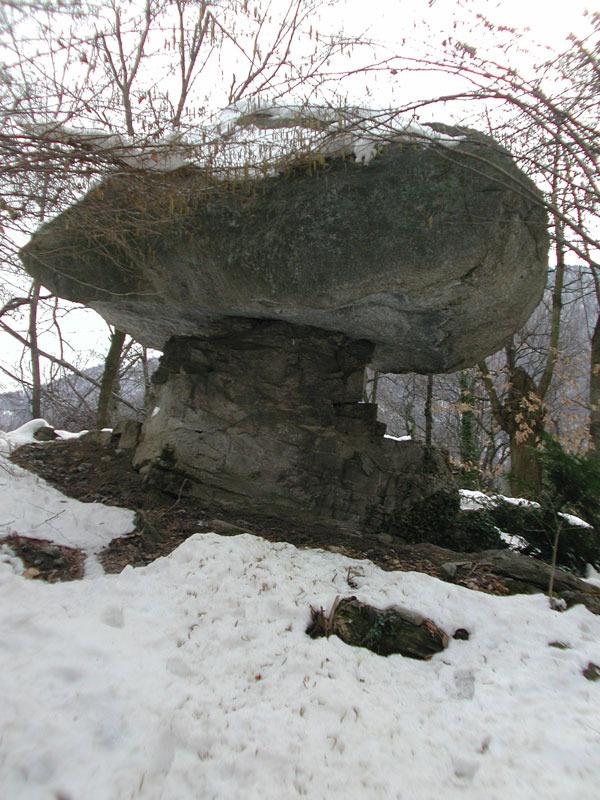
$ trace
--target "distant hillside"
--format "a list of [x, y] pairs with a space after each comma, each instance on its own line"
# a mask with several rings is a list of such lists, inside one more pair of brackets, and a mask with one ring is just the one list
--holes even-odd
[[[42, 416], [55, 427], [68, 430], [79, 430], [94, 426], [99, 390], [83, 378], [73, 374], [66, 374], [42, 386]], [[0, 429], [6, 431], [13, 430], [31, 419], [30, 395], [25, 391], [0, 392]], [[127, 368], [121, 378], [119, 394], [139, 410], [138, 416], [143, 416], [145, 389], [142, 364], [138, 362]], [[81, 371], [86, 375], [99, 383], [104, 367], [100, 364]], [[118, 416], [135, 417], [136, 413], [130, 407], [119, 405]], [[155, 370], [159, 359], [153, 358], [148, 361], [149, 375]]]

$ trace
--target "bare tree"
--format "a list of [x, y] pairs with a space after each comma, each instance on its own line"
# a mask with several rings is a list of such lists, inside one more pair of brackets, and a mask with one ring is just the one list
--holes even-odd
[[[168, 170], [189, 161], [201, 165], [209, 172], [232, 160], [262, 159], [252, 144], [241, 156], [238, 140], [214, 118], [217, 110], [227, 105], [270, 101], [293, 93], [301, 102], [324, 89], [328, 79], [336, 90], [341, 76], [329, 73], [329, 60], [353, 44], [339, 35], [319, 36], [315, 26], [321, 0], [291, 0], [277, 9], [261, 0], [251, 5], [241, 0], [112, 0], [100, 5], [80, 0], [3, 3], [0, 18], [0, 263], [15, 276], [14, 298], [22, 295], [17, 248], [47, 214], [54, 215], [75, 201], [102, 176], [140, 170]], [[20, 339], [31, 349], [34, 408], [39, 412], [41, 376], [36, 326], [44, 305], [35, 286], [31, 292], [29, 335]], [[9, 316], [17, 312], [8, 304], [3, 320], [4, 331], [10, 328]], [[115, 331], [108, 362], [113, 361], [113, 344], [124, 335]], [[101, 409], [100, 419], [106, 423], [106, 411]], [[232, 156], [226, 153], [231, 142]]]
[[[546, 402], [558, 361], [563, 305], [565, 263], [567, 259], [592, 273], [600, 310], [600, 241], [598, 220], [600, 205], [600, 151], [597, 144], [600, 139], [600, 13], [588, 15], [588, 33], [583, 37], [570, 36], [569, 46], [561, 52], [531, 45], [520, 70], [511, 58], [516, 44], [526, 50], [525, 38], [516, 30], [495, 26], [479, 13], [472, 19], [470, 27], [493, 35], [495, 52], [480, 51], [469, 39], [469, 31], [448, 34], [442, 43], [420, 57], [396, 55], [377, 67], [400, 75], [402, 81], [410, 70], [442, 73], [462, 81], [463, 89], [443, 97], [437, 96], [412, 103], [402, 111], [416, 113], [442, 102], [482, 125], [517, 158], [518, 162], [544, 192], [544, 203], [549, 213], [554, 257], [551, 273], [551, 302], [544, 360], [541, 370], [535, 377], [509, 346], [504, 372], [507, 376], [506, 396], [502, 400], [485, 361], [480, 365], [484, 384], [488, 392], [495, 420], [509, 436], [515, 484], [539, 486], [539, 471], [535, 454], [545, 428]], [[589, 407], [591, 419], [589, 433], [593, 456], [600, 451], [600, 322], [593, 326], [590, 371]]]

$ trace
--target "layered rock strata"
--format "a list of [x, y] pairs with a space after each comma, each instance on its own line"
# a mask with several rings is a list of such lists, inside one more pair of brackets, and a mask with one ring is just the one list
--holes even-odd
[[214, 324], [210, 335], [204, 338], [174, 338], [168, 343], [154, 378], [153, 409], [143, 428], [133, 462], [149, 482], [177, 495], [191, 492], [214, 504], [302, 518], [325, 517], [375, 529], [386, 520], [412, 514], [415, 505], [447, 506], [452, 492], [449, 470], [440, 454], [428, 452], [418, 442], [400, 442], [384, 437], [385, 426], [377, 420], [377, 406], [361, 402], [364, 368], [372, 353], [373, 344], [313, 328], [263, 320], [230, 319]]

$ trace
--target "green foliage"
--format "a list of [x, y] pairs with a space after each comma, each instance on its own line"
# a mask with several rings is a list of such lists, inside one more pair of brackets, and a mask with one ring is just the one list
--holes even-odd
[[[461, 515], [461, 520], [466, 517], [470, 526], [484, 531], [489, 524], [509, 535], [521, 537], [526, 542], [521, 552], [551, 563], [555, 560], [556, 565], [580, 574], [584, 573], [588, 563], [600, 567], [600, 465], [592, 461], [566, 452], [558, 442], [546, 435], [543, 448], [537, 452], [542, 469], [542, 490], [538, 498], [539, 504], [518, 504], [497, 500], [494, 507]], [[573, 513], [594, 527], [589, 528], [571, 524], [564, 514]]]
[[433, 524], [431, 519], [425, 525], [425, 514], [417, 520], [414, 515], [405, 521], [397, 533], [410, 543], [429, 543], [444, 547], [461, 552], [475, 552], [488, 549], [500, 549], [507, 546], [501, 537], [499, 531], [490, 515], [486, 512], [461, 512], [443, 526]]
[[541, 501], [542, 506], [556, 512], [563, 511], [571, 511], [596, 527], [600, 521], [600, 463], [594, 460], [567, 453], [559, 442], [546, 434], [543, 443], [543, 449], [539, 451], [539, 458], [543, 471], [543, 485]]
[[414, 403], [408, 402], [406, 406], [405, 415], [406, 434], [412, 437], [412, 438], [416, 438], [416, 421], [414, 415]]
[[595, 528], [587, 528], [571, 524], [550, 506], [517, 505], [503, 501], [498, 501], [496, 506], [485, 511], [498, 528], [508, 534], [523, 538], [527, 543], [521, 552], [551, 563], [557, 533], [561, 532], [557, 544], [556, 561], [557, 565], [580, 574], [584, 573], [588, 563], [600, 565], [600, 537]]
[[496, 525], [492, 515], [486, 510], [481, 511], [469, 511], [460, 513], [450, 534], [446, 541], [446, 546], [461, 552], [476, 552], [489, 549], [502, 549], [508, 546], [501, 537], [499, 529]]
[[[411, 506], [407, 511], [396, 513], [383, 528], [411, 543], [430, 543], [463, 552], [470, 552], [507, 547], [499, 532], [524, 539], [524, 545], [521, 552], [551, 563], [555, 555], [557, 565], [583, 575], [588, 563], [600, 568], [600, 465], [596, 462], [565, 452], [559, 443], [546, 436], [539, 455], [543, 470], [543, 490], [539, 504], [518, 504], [498, 499], [493, 506], [477, 511], [459, 512], [454, 493], [441, 491], [429, 496], [425, 502]], [[594, 527], [574, 526], [565, 516], [568, 512], [575, 514]]]
[[[553, 524], [552, 566], [553, 570], [549, 588], [550, 601], [553, 608], [554, 567], [561, 562], [578, 571], [583, 571], [587, 563], [600, 564], [600, 537], [597, 532], [600, 509], [600, 465], [595, 461], [567, 453], [557, 441], [546, 435], [544, 439], [544, 448], [537, 454], [543, 471], [541, 504], [545, 522]], [[576, 527], [566, 534], [565, 527], [567, 523], [563, 513], [573, 511], [585, 519], [593, 528]]]
[[399, 512], [394, 516], [388, 529], [410, 543], [430, 543], [462, 552], [471, 552], [489, 549], [499, 549], [506, 546], [492, 518], [484, 512], [460, 512], [460, 505], [455, 492], [441, 491], [427, 498], [426, 502], [414, 506], [407, 512]]

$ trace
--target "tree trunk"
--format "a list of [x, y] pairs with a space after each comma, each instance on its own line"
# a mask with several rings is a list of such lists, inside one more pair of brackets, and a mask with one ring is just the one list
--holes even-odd
[[372, 371], [372, 379], [369, 378], [369, 370], [365, 369], [363, 387], [363, 399], [365, 403], [377, 403], [377, 397], [378, 385], [380, 373], [376, 371]]
[[516, 434], [510, 435], [510, 447], [511, 471], [508, 476], [511, 491], [514, 496], [534, 499], [539, 497], [541, 490], [541, 471], [536, 450], [540, 440], [532, 437], [524, 438], [518, 430]]
[[28, 333], [30, 346], [32, 385], [31, 408], [32, 418], [36, 419], [41, 417], [41, 385], [40, 360], [37, 342], [37, 312], [41, 286], [36, 280], [31, 285], [30, 296], [29, 327]]
[[113, 394], [117, 388], [119, 371], [121, 360], [121, 355], [126, 334], [116, 328], [112, 333], [109, 350], [105, 359], [104, 371], [102, 377], [96, 424], [99, 430], [111, 424], [111, 417]]
[[[38, 309], [41, 289], [41, 284], [34, 280], [31, 285], [30, 296], [30, 304], [28, 334], [29, 338], [32, 376], [32, 397], [31, 402], [32, 418], [36, 419], [41, 417], [41, 382], [40, 355], [38, 347], [37, 326]], [[39, 213], [39, 218], [42, 223], [46, 217], [46, 212], [49, 178], [46, 174], [43, 182]]]
[[509, 386], [506, 402], [502, 405], [494, 387], [486, 363], [482, 362], [479, 367], [485, 387], [491, 402], [493, 413], [497, 423], [509, 437], [511, 461], [511, 472], [508, 477], [511, 490], [514, 495], [532, 498], [538, 497], [541, 490], [541, 471], [536, 451], [541, 443], [544, 431], [545, 411], [543, 403], [537, 392], [534, 381], [523, 368], [515, 366], [511, 350], [507, 347], [507, 361], [511, 367], [509, 373]]
[[425, 443], [427, 447], [432, 447], [433, 417], [432, 407], [433, 389], [433, 376], [428, 374], [427, 383], [425, 407], [424, 414], [425, 412]]
[[470, 375], [468, 371], [462, 371], [459, 376], [460, 398], [460, 457], [463, 464], [468, 467], [477, 467], [479, 460], [479, 450], [475, 428], [476, 424], [474, 411], [475, 405], [475, 398], [473, 393], [472, 382]]
[[507, 417], [511, 459], [511, 470], [509, 481], [513, 494], [534, 499], [539, 497], [541, 490], [541, 470], [536, 450], [540, 447], [544, 431], [545, 411], [533, 380], [523, 368], [516, 367], [509, 373], [510, 382], [505, 409]]
[[143, 346], [142, 350], [141, 361], [143, 373], [144, 387], [144, 399], [143, 404], [144, 412], [147, 412], [149, 408], [150, 402], [151, 382], [148, 361], [147, 348]]
[[373, 371], [373, 377], [371, 394], [371, 398], [370, 402], [376, 404], [377, 402], [377, 398], [379, 378], [380, 373], [377, 371]]
[[597, 319], [591, 342], [590, 386], [590, 456], [596, 460], [600, 460], [600, 314]]

